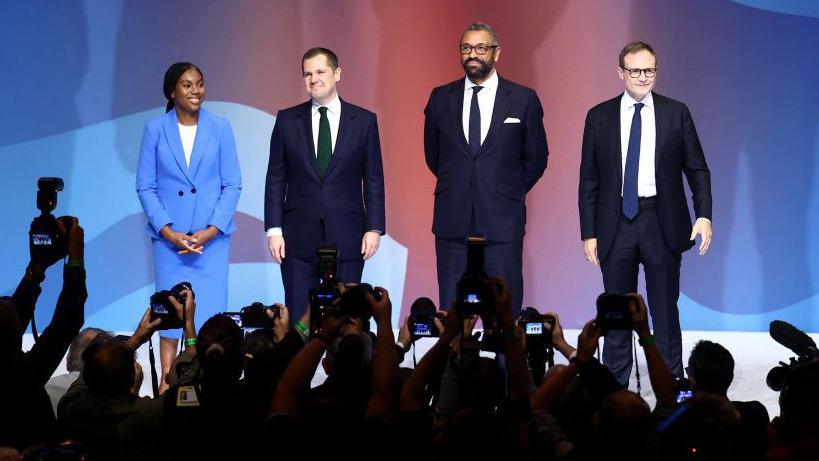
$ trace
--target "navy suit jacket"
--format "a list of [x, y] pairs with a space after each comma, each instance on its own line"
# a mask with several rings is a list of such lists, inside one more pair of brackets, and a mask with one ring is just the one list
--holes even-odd
[[465, 81], [461, 79], [434, 89], [425, 108], [424, 147], [427, 165], [436, 177], [434, 215], [432, 232], [439, 238], [465, 238], [469, 232], [473, 209], [477, 229], [490, 241], [519, 241], [524, 237], [526, 217], [525, 197], [546, 169], [548, 153], [541, 103], [534, 91], [499, 77], [499, 81], [489, 130], [477, 156], [471, 154], [464, 132], [462, 118]]
[[[682, 179], [684, 174], [691, 190], [696, 217], [712, 218], [712, 203], [710, 174], [692, 118], [687, 107], [681, 102], [653, 93], [656, 129], [655, 168], [658, 219], [666, 243], [673, 252], [681, 253], [695, 245], [690, 239], [692, 225]], [[591, 108], [587, 114], [583, 138], [579, 188], [579, 206], [581, 239], [598, 238], [598, 258], [604, 259], [611, 247], [620, 220], [622, 201], [622, 162], [620, 120], [621, 95]]]
[[[312, 132], [311, 101], [278, 112], [272, 135], [265, 195], [265, 228], [282, 227], [287, 257], [308, 258], [315, 256], [318, 246], [324, 242], [337, 244], [340, 259], [360, 259], [361, 240], [365, 231], [376, 230], [385, 232], [385, 208], [383, 171], [377, 121], [374, 113], [341, 100], [341, 111], [338, 133], [330, 163], [323, 179], [319, 174]], [[322, 236], [322, 220], [325, 228]]]

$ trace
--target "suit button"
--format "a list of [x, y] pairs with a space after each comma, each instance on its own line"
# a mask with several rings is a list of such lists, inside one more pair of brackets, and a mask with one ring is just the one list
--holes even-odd
[[182, 191], [178, 191], [178, 195], [181, 196], [185, 195], [184, 194], [184, 192]]
[[191, 191], [192, 194], [195, 194], [196, 192], [196, 188], [192, 188]]

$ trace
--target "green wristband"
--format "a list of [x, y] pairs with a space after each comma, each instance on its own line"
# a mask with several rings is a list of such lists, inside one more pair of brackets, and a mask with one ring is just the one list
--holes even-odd
[[188, 346], [195, 346], [197, 342], [197, 340], [194, 336], [194, 338], [186, 338], [185, 341], [185, 345]]
[[649, 334], [639, 339], [638, 343], [643, 347], [656, 344], [656, 340], [653, 335]]
[[295, 322], [294, 326], [297, 331], [301, 334], [305, 336], [309, 336], [309, 330], [305, 324], [300, 320], [299, 320]]

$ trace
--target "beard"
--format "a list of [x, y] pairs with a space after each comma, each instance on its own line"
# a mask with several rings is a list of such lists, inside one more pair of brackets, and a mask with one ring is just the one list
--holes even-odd
[[[466, 74], [471, 80], [482, 79], [490, 74], [494, 66], [494, 60], [486, 61], [476, 58], [470, 58], [462, 63], [462, 65]], [[480, 64], [476, 67], [471, 67], [468, 65], [471, 61]]]

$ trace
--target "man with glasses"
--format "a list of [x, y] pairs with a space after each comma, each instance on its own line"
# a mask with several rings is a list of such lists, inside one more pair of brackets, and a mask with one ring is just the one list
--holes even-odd
[[436, 178], [433, 231], [435, 235], [440, 304], [446, 310], [456, 296], [457, 284], [466, 269], [466, 238], [473, 235], [486, 237], [485, 262], [486, 273], [506, 278], [512, 298], [512, 310], [516, 313], [521, 310], [523, 290], [522, 269], [522, 246], [526, 220], [525, 197], [545, 171], [548, 152], [541, 104], [534, 91], [499, 77], [493, 66], [500, 58], [501, 50], [496, 33], [490, 26], [482, 23], [472, 23], [463, 34], [459, 46], [461, 64], [467, 76], [433, 90], [425, 110], [424, 145], [427, 165]]
[[[700, 235], [699, 255], [705, 255], [711, 242], [712, 201], [709, 170], [689, 110], [684, 104], [652, 92], [656, 82], [657, 66], [656, 54], [649, 44], [634, 42], [625, 46], [619, 56], [618, 76], [625, 84], [625, 93], [589, 109], [585, 123], [579, 186], [579, 208], [581, 235], [586, 260], [601, 268], [605, 290], [614, 293], [632, 293], [637, 291], [639, 265], [643, 264], [654, 335], [647, 340], [654, 341], [673, 374], [682, 378], [681, 335], [678, 308], [680, 266], [682, 253], [694, 246], [696, 236]], [[608, 331], [605, 337], [603, 360], [623, 386], [628, 385], [632, 364], [632, 336], [630, 331]], [[696, 220], [692, 225], [683, 185], [684, 175], [691, 190]]]

